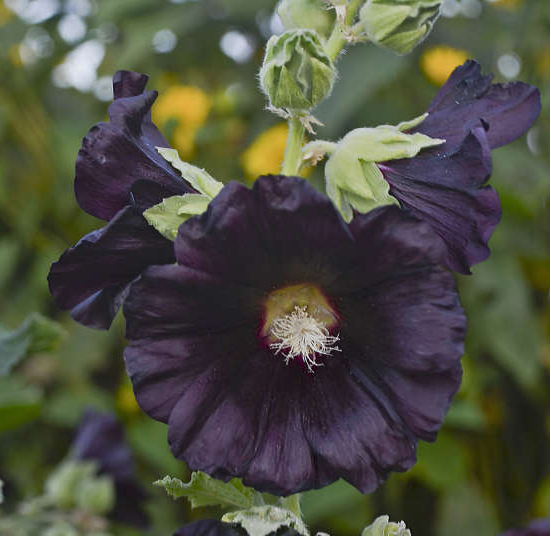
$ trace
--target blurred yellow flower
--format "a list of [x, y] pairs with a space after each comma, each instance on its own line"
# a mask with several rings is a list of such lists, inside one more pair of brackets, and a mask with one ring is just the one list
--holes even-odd
[[4, 2], [0, 0], [0, 26], [2, 26], [6, 24], [13, 16], [13, 12], [7, 8]]
[[176, 85], [168, 88], [168, 90], [162, 93], [154, 105], [152, 113], [154, 122], [162, 128], [172, 123], [172, 132], [169, 137], [182, 158], [190, 158], [195, 148], [194, 143], [196, 132], [206, 122], [211, 106], [211, 101], [206, 93], [199, 88], [192, 86]]
[[286, 123], [282, 123], [269, 128], [258, 136], [245, 151], [241, 156], [241, 164], [245, 172], [247, 178], [252, 181], [262, 174], [278, 174], [284, 155], [287, 139], [288, 128]]
[[128, 416], [139, 414], [141, 410], [135, 398], [133, 390], [130, 382], [127, 378], [119, 387], [116, 394], [116, 404], [119, 411], [124, 414]]
[[461, 49], [457, 49], [444, 45], [439, 45], [427, 49], [421, 56], [420, 65], [422, 70], [428, 79], [436, 85], [442, 85], [447, 79], [453, 70], [459, 65], [463, 64], [469, 57], [469, 53]]
[[491, 4], [496, 6], [511, 10], [514, 10], [520, 7], [524, 2], [524, 0], [491, 0]]

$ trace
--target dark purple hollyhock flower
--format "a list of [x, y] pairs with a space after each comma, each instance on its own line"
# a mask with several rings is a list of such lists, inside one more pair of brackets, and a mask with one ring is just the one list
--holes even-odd
[[427, 119], [410, 131], [446, 140], [445, 144], [421, 151], [415, 158], [389, 161], [378, 165], [390, 186], [390, 193], [415, 215], [431, 224], [447, 245], [446, 265], [456, 271], [469, 275], [471, 266], [487, 258], [489, 254], [487, 243], [501, 217], [501, 208], [498, 195], [492, 187], [484, 186], [491, 173], [491, 150], [512, 142], [526, 132], [538, 116], [541, 109], [541, 97], [537, 88], [521, 82], [491, 84], [493, 75], [483, 76], [478, 62], [469, 60], [455, 70], [439, 91], [429, 107]]
[[[248, 534], [242, 526], [238, 524], [232, 524], [213, 519], [204, 519], [195, 521], [177, 530], [174, 534], [176, 536], [248, 536]], [[283, 526], [275, 532], [268, 534], [274, 536], [301, 536], [298, 532], [286, 526]]]
[[110, 476], [114, 484], [116, 496], [116, 503], [111, 516], [115, 519], [133, 526], [144, 527], [148, 525], [148, 519], [141, 505], [146, 497], [145, 493], [135, 478], [134, 458], [126, 442], [123, 427], [113, 415], [87, 410], [82, 418], [72, 445], [72, 455], [79, 460], [88, 460], [95, 461], [98, 465], [98, 473]]
[[82, 208], [91, 215], [109, 221], [105, 227], [88, 234], [61, 256], [60, 260], [52, 265], [48, 279], [51, 292], [59, 308], [70, 310], [73, 318], [86, 326], [103, 329], [108, 328], [124, 299], [128, 285], [144, 268], [153, 263], [174, 263], [173, 245], [146, 222], [142, 215], [144, 210], [160, 202], [165, 197], [194, 191], [171, 166], [155, 150], [156, 146], [169, 147], [168, 143], [151, 121], [151, 107], [157, 96], [157, 91], [144, 91], [148, 76], [139, 73], [120, 71], [113, 77], [114, 101], [109, 108], [110, 122], [95, 125], [84, 139], [76, 161], [75, 191], [77, 200]]
[[465, 320], [451, 274], [438, 266], [446, 247], [430, 226], [394, 206], [381, 207], [346, 224], [330, 201], [298, 177], [267, 176], [258, 179], [251, 190], [235, 182], [226, 185], [204, 213], [181, 224], [175, 243], [177, 264], [149, 267], [132, 285], [124, 307], [129, 343], [124, 356], [139, 404], [153, 418], [168, 424], [169, 445], [175, 456], [219, 479], [241, 476], [245, 484], [280, 496], [323, 486], [343, 477], [363, 492], [373, 491], [391, 470], [405, 471], [414, 464], [417, 439], [434, 440], [451, 400], [460, 384]]
[[511, 536], [550, 536], [550, 522], [549, 518], [540, 518], [532, 521], [525, 527], [520, 528], [510, 529], [502, 534], [504, 535]]

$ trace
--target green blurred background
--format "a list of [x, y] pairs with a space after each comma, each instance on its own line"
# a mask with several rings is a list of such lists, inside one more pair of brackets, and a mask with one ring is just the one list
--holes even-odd
[[[166, 441], [166, 427], [144, 416], [135, 403], [122, 363], [124, 321], [120, 315], [108, 333], [82, 328], [52, 304], [46, 281], [49, 266], [69, 246], [102, 223], [80, 211], [73, 194], [74, 161], [82, 139], [93, 124], [106, 119], [111, 77], [118, 68], [146, 72], [151, 76], [149, 87], [161, 92], [153, 117], [184, 158], [206, 168], [218, 179], [251, 181], [258, 173], [277, 171], [285, 140], [285, 126], [265, 109], [255, 76], [259, 68], [266, 39], [279, 28], [272, 0], [0, 0], [0, 325], [14, 328], [34, 310], [62, 322], [67, 336], [55, 352], [33, 353], [7, 378], [0, 378], [0, 477], [6, 482], [4, 510], [9, 513], [17, 503], [40, 493], [46, 477], [65, 455], [81, 413], [87, 405], [116, 412], [123, 420], [138, 463], [139, 476], [150, 496], [146, 507], [152, 519], [151, 534], [170, 534], [188, 520], [218, 514], [204, 509], [191, 512], [186, 501], [174, 502], [150, 482], [168, 473], [187, 479], [187, 468], [171, 456]], [[445, 0], [445, 12], [426, 41], [405, 58], [368, 45], [356, 46], [339, 60], [340, 79], [330, 99], [319, 107], [316, 114], [326, 125], [318, 130], [319, 138], [339, 138], [352, 128], [403, 121], [423, 113], [452, 68], [469, 56], [476, 59], [499, 80], [521, 79], [541, 88], [544, 110], [533, 128], [514, 144], [494, 152], [494, 171], [491, 182], [501, 195], [504, 216], [491, 241], [492, 257], [474, 269], [474, 276], [458, 278], [469, 326], [464, 381], [435, 444], [420, 443], [418, 463], [409, 473], [395, 474], [373, 494], [364, 497], [344, 482], [304, 495], [305, 516], [312, 530], [355, 535], [378, 514], [389, 514], [394, 521], [404, 519], [414, 534], [493, 534], [549, 514], [549, 10], [548, 0]], [[314, 184], [320, 181], [318, 169], [310, 174]]]

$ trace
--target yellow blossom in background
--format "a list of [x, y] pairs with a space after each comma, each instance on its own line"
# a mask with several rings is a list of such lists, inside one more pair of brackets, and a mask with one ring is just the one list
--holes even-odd
[[152, 114], [154, 121], [161, 129], [171, 123], [173, 128], [169, 138], [184, 160], [192, 155], [195, 148], [194, 142], [197, 130], [206, 122], [211, 106], [211, 101], [206, 93], [199, 88], [192, 86], [176, 85], [170, 87], [160, 95], [153, 108]]
[[0, 26], [2, 26], [6, 24], [13, 16], [13, 12], [7, 8], [4, 2], [0, 0]]
[[518, 9], [524, 2], [524, 0], [490, 0], [492, 5], [493, 5], [507, 9], [512, 10]]
[[129, 416], [140, 414], [141, 410], [135, 398], [130, 380], [126, 378], [117, 390], [115, 399], [117, 408], [122, 414]]
[[265, 174], [278, 174], [284, 155], [287, 139], [288, 128], [286, 123], [282, 123], [274, 126], [261, 133], [251, 144], [241, 156], [241, 164], [248, 179], [253, 181], [259, 176]]
[[442, 85], [447, 79], [453, 70], [459, 65], [463, 64], [469, 57], [469, 53], [461, 49], [457, 49], [444, 45], [439, 45], [427, 49], [421, 57], [420, 64], [422, 70], [428, 79], [436, 85]]

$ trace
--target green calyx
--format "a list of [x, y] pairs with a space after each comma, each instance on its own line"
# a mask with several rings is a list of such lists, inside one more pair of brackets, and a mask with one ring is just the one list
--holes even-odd
[[348, 223], [353, 218], [353, 209], [363, 214], [379, 206], [399, 203], [396, 199], [389, 194], [389, 185], [376, 163], [395, 159], [410, 158], [418, 154], [422, 149], [439, 145], [446, 141], [439, 139], [433, 139], [420, 133], [409, 134], [402, 132], [420, 123], [427, 116], [424, 115], [407, 122], [403, 122], [397, 126], [384, 125], [374, 128], [362, 128], [353, 130], [334, 146], [325, 167], [326, 189], [328, 195]]
[[377, 45], [390, 49], [400, 55], [406, 54], [427, 37], [440, 14], [440, 10], [443, 0], [368, 0], [361, 9], [359, 15], [360, 24], [370, 40]]
[[321, 39], [315, 31], [304, 29], [286, 31], [278, 36], [272, 36], [267, 44], [265, 57], [260, 73], [260, 81], [262, 89], [269, 99], [271, 108], [282, 111], [307, 113], [322, 100], [330, 94], [336, 77], [336, 71], [331, 61], [325, 52]]
[[331, 32], [335, 23], [335, 12], [327, 9], [327, 4], [322, 0], [281, 0], [277, 7], [277, 12], [286, 31], [300, 28], [313, 30], [326, 39]]
[[201, 214], [207, 209], [209, 202], [223, 189], [223, 184], [210, 176], [206, 171], [181, 160], [176, 150], [171, 148], [164, 148], [156, 147], [157, 151], [175, 168], [180, 171], [183, 177], [199, 193], [193, 193], [172, 196], [164, 199], [159, 203], [144, 211], [143, 215], [147, 222], [167, 239], [174, 241], [177, 235], [179, 226], [192, 216]]

